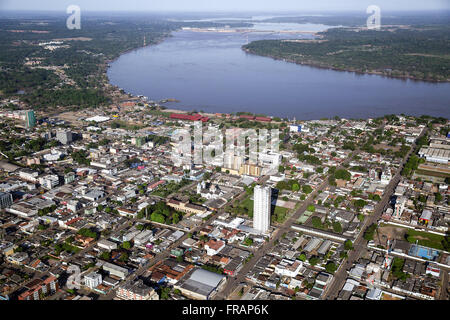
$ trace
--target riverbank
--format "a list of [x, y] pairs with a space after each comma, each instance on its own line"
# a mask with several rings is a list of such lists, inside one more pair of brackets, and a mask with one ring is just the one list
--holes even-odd
[[436, 83], [450, 83], [450, 79], [440, 81], [438, 80], [433, 80], [421, 79], [408, 75], [399, 75], [395, 76], [391, 74], [378, 71], [371, 70], [365, 71], [356, 70], [351, 68], [338, 68], [331, 65], [324, 64], [318, 61], [307, 60], [301, 61], [284, 57], [266, 54], [257, 53], [243, 46], [242, 48], [246, 53], [255, 55], [260, 56], [271, 58], [275, 60], [287, 62], [292, 63], [299, 65], [303, 65], [312, 67], [317, 68], [330, 70], [344, 72], [349, 72], [357, 74], [375, 75], [393, 79], [409, 80], [421, 82]]
[[[126, 91], [121, 88], [112, 84], [109, 78], [108, 74], [108, 70], [114, 62], [116, 62], [120, 57], [124, 55], [135, 51], [141, 49], [152, 46], [155, 46], [162, 43], [162, 42], [171, 37], [172, 37], [172, 33], [168, 33], [161, 36], [160, 38], [152, 39], [153, 43], [151, 43], [141, 46], [137, 46], [116, 54], [114, 58], [112, 59], [105, 60], [102, 65], [100, 65], [101, 69], [101, 73], [105, 80], [102, 84], [103, 89], [104, 89], [110, 99], [111, 98], [114, 102], [114, 97], [107, 91], [109, 86], [118, 89], [116, 90], [121, 90]], [[135, 98], [137, 98], [137, 96], [130, 93], [125, 93]]]
[[[169, 98], [175, 98], [181, 102], [161, 104], [167, 108], [185, 111], [203, 111], [210, 114], [221, 113], [234, 113], [244, 111], [284, 118], [310, 120], [338, 116], [342, 118], [357, 118], [376, 117], [391, 113], [419, 116], [426, 112], [432, 116], [449, 116], [448, 101], [450, 94], [448, 83], [431, 84], [420, 81], [401, 81], [376, 74], [370, 75], [343, 72], [310, 66], [282, 62], [248, 53], [241, 48], [247, 41], [247, 36], [237, 33], [193, 32], [187, 31], [172, 32], [172, 36], [156, 46], [150, 46], [125, 55], [111, 64], [108, 74], [111, 83], [136, 96], [143, 95], [153, 101], [159, 101]], [[292, 36], [272, 34], [253, 34], [251, 40], [276, 42], [289, 39], [298, 40], [299, 36]]]
[[345, 28], [333, 28], [321, 33], [321, 41], [269, 40], [263, 40], [253, 41], [243, 47], [246, 52], [294, 63], [338, 71], [346, 71], [361, 74], [381, 75], [389, 78], [404, 79], [435, 83], [450, 83], [450, 63], [448, 37], [450, 26], [444, 25], [436, 26], [425, 26], [415, 27], [409, 26], [385, 27], [378, 31], [372, 30]]

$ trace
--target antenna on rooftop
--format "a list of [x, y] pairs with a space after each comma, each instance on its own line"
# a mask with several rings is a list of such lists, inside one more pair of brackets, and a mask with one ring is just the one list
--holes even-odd
[[385, 270], [388, 266], [387, 264], [390, 248], [390, 238], [388, 235], [387, 240], [387, 248], [385, 256], [385, 266], [384, 264]]

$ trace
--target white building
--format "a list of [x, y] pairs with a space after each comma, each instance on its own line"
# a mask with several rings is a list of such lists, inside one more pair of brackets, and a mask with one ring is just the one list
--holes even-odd
[[300, 125], [291, 125], [289, 126], [290, 132], [301, 132], [302, 130], [302, 126]]
[[450, 155], [450, 145], [445, 143], [436, 143], [436, 140], [432, 140], [429, 146], [427, 147], [422, 147], [419, 151], [418, 153], [420, 157], [425, 158], [427, 161], [432, 162], [444, 164], [448, 164], [449, 163]]
[[257, 185], [254, 189], [254, 199], [253, 222], [253, 228], [261, 232], [262, 233], [266, 233], [269, 229], [270, 225], [271, 205], [271, 187], [264, 187]]
[[99, 190], [91, 190], [83, 195], [83, 198], [92, 201], [96, 201], [100, 199], [105, 196], [105, 193], [103, 191]]
[[90, 287], [88, 288], [93, 289], [100, 285], [102, 282], [102, 275], [95, 272], [92, 272], [84, 276], [84, 280], [85, 286]]
[[57, 161], [61, 159], [64, 154], [61, 151], [53, 150], [50, 152], [52, 153], [46, 154], [43, 156], [44, 160], [49, 162], [53, 161]]
[[405, 208], [405, 206], [407, 202], [407, 197], [402, 196], [397, 199], [394, 210], [394, 214], [393, 217], [398, 219], [399, 218], [400, 218]]
[[105, 262], [102, 267], [104, 268], [102, 269], [110, 273], [110, 275], [112, 275], [120, 278], [123, 280], [127, 277], [129, 273], [128, 269], [121, 267], [111, 263]]
[[156, 291], [152, 288], [144, 284], [142, 280], [135, 282], [127, 282], [120, 286], [116, 292], [116, 296], [120, 299], [125, 300], [159, 300], [159, 297]]
[[47, 175], [39, 178], [39, 182], [43, 188], [48, 189], [52, 189], [57, 186], [59, 185], [59, 179], [57, 175]]
[[217, 199], [221, 197], [226, 193], [221, 190], [221, 189], [219, 185], [213, 184], [208, 184], [207, 185], [205, 181], [200, 182], [197, 185], [197, 194], [199, 194], [204, 198], [209, 199], [207, 200], [213, 199]]
[[218, 254], [225, 246], [225, 242], [220, 240], [216, 241], [211, 239], [206, 243], [204, 248], [206, 249], [207, 253], [207, 255], [212, 256]]
[[88, 118], [87, 118], [84, 120], [90, 122], [93, 121], [99, 123], [107, 121], [111, 120], [110, 119], [110, 117], [97, 115], [97, 116], [92, 117]]
[[150, 240], [150, 239], [153, 235], [153, 231], [151, 230], [145, 230], [140, 233], [134, 238], [134, 243], [137, 245], [144, 245], [151, 241]]
[[440, 276], [440, 270], [441, 272], [440, 268], [438, 268], [433, 265], [428, 265], [426, 269], [426, 274], [430, 274], [435, 277], [439, 278]]
[[366, 299], [371, 300], [380, 300], [382, 296], [382, 290], [379, 289], [379, 288], [373, 287], [375, 288], [371, 288], [366, 295]]
[[38, 178], [39, 173], [37, 172], [25, 169], [19, 172], [19, 176], [20, 178], [30, 182], [36, 183], [38, 180], [37, 176]]
[[264, 153], [260, 152], [258, 158], [260, 166], [261, 165], [265, 165], [271, 167], [277, 167], [281, 164], [282, 156], [278, 153]]
[[391, 170], [389, 169], [387, 169], [382, 172], [381, 179], [380, 183], [385, 185], [389, 184], [389, 183], [392, 178]]
[[280, 263], [275, 266], [275, 273], [281, 276], [294, 277], [296, 277], [300, 271], [302, 267], [302, 262], [297, 260], [294, 260], [284, 259], [280, 261]]
[[111, 251], [109, 250], [113, 250], [117, 249], [117, 244], [111, 241], [104, 239], [101, 240], [97, 242], [99, 248], [101, 248]]
[[224, 168], [232, 169], [235, 170], [239, 170], [239, 169], [244, 162], [244, 160], [242, 156], [237, 156], [232, 153], [225, 152], [224, 155]]
[[80, 209], [81, 209], [82, 206], [80, 202], [76, 200], [69, 200], [67, 204], [67, 209], [70, 210], [75, 213], [76, 212]]

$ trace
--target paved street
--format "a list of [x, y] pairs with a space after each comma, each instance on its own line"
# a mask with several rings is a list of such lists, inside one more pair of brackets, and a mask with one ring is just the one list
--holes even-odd
[[[386, 188], [383, 196], [381, 200], [376, 206], [373, 214], [367, 217], [364, 222], [360, 232], [354, 243], [354, 250], [350, 251], [348, 257], [339, 267], [333, 279], [331, 284], [326, 287], [323, 296], [324, 299], [335, 299], [343, 284], [347, 276], [347, 271], [359, 258], [361, 254], [366, 248], [367, 243], [363, 236], [365, 229], [380, 218], [401, 177], [400, 173], [406, 161], [414, 150], [415, 146], [414, 144], [409, 153], [403, 160], [392, 180]], [[323, 181], [302, 203], [299, 209], [294, 213], [281, 225], [277, 227], [269, 241], [257, 250], [252, 250], [253, 256], [243, 267], [239, 272], [237, 276], [228, 278], [225, 288], [215, 296], [214, 300], [220, 300], [227, 299], [245, 279], [247, 274], [265, 254], [269, 252], [284, 233], [290, 231], [292, 226], [313, 202], [317, 194], [329, 187], [328, 176], [326, 176]], [[188, 232], [185, 235], [172, 244], [169, 248], [158, 254], [147, 263], [139, 268], [126, 279], [133, 280], [140, 276], [145, 275], [149, 267], [169, 257], [170, 253], [170, 249], [178, 247], [188, 236]], [[87, 248], [72, 256], [67, 262], [69, 263], [92, 249], [96, 242], [94, 242]], [[195, 232], [209, 224], [215, 219], [216, 215], [212, 214], [209, 219], [192, 230], [191, 233]], [[358, 154], [359, 150], [354, 150], [348, 157], [337, 169], [342, 169], [344, 164], [350, 162], [354, 154]], [[105, 296], [100, 296], [100, 300], [106, 300], [114, 298], [115, 292], [113, 291]], [[243, 192], [233, 200], [239, 201], [247, 194]], [[119, 231], [130, 224], [126, 223], [118, 227], [115, 232]], [[446, 289], [441, 291], [441, 296], [445, 298], [448, 294]], [[268, 176], [261, 178], [260, 182], [267, 182]], [[134, 219], [132, 221], [148, 222], [150, 221]], [[60, 294], [56, 294], [52, 299], [57, 299]], [[448, 284], [448, 273], [444, 279]], [[424, 129], [421, 135], [425, 133]]]
[[[415, 150], [415, 142], [406, 156], [405, 156], [396, 173], [386, 188], [383, 196], [380, 202], [376, 206], [373, 214], [367, 217], [364, 222], [360, 232], [353, 244], [354, 250], [350, 251], [347, 259], [343, 261], [341, 266], [334, 276], [332, 282], [326, 288], [322, 296], [322, 298], [327, 300], [336, 299], [340, 290], [344, 284], [347, 277], [347, 271], [359, 258], [361, 254], [366, 248], [367, 242], [363, 237], [364, 232], [366, 228], [379, 220], [395, 189], [401, 178], [401, 172], [407, 160]], [[427, 129], [424, 129], [418, 138], [424, 135]]]
[[[324, 180], [308, 197], [302, 204], [298, 210], [285, 221], [282, 225], [278, 227], [271, 239], [260, 248], [249, 261], [245, 264], [236, 277], [228, 279], [228, 282], [226, 286], [221, 292], [216, 295], [215, 300], [219, 300], [226, 299], [238, 284], [244, 281], [247, 274], [265, 254], [271, 250], [277, 240], [285, 233], [291, 230], [291, 227], [306, 210], [308, 206], [312, 204], [316, 195], [321, 191], [325, 190], [329, 186], [328, 177], [327, 175]], [[337, 169], [342, 169], [344, 164], [349, 162], [357, 151], [353, 151], [349, 156]]]

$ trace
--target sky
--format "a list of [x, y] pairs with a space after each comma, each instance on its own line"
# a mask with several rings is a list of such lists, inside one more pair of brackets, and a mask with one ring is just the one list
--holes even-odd
[[280, 12], [285, 11], [306, 12], [329, 11], [358, 11], [365, 10], [370, 5], [378, 5], [382, 10], [389, 11], [430, 10], [450, 10], [450, 0], [0, 0], [0, 10], [24, 10], [65, 11], [69, 5], [78, 5], [82, 10], [91, 11], [180, 11], [198, 12], [205, 11], [211, 12], [214, 11], [223, 11], [227, 12], [235, 11], [239, 12], [260, 11], [276, 11]]

